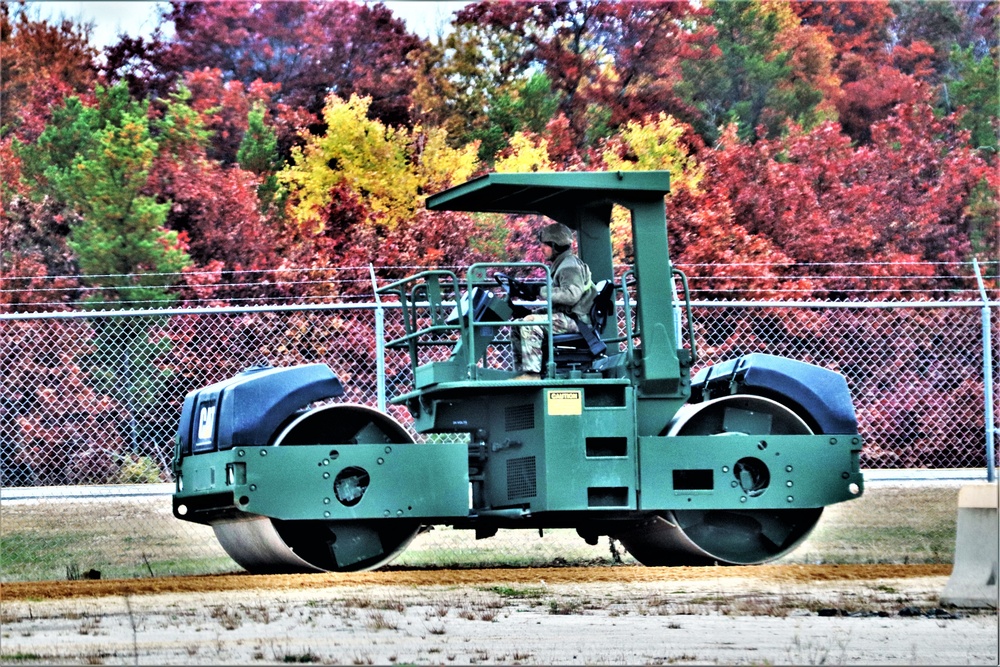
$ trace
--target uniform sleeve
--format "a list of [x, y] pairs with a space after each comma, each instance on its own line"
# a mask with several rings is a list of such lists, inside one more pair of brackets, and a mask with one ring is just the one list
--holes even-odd
[[[554, 277], [551, 298], [552, 304], [571, 308], [577, 304], [585, 293], [588, 286], [588, 280], [585, 268], [581, 263], [575, 263], [561, 268]], [[547, 288], [543, 286], [540, 292], [540, 298], [547, 298]]]

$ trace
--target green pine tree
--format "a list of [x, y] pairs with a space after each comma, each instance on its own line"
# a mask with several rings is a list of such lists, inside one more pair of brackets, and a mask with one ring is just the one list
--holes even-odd
[[1000, 90], [997, 63], [989, 54], [977, 59], [972, 46], [962, 49], [956, 46], [952, 48], [950, 59], [957, 71], [955, 76], [949, 78], [944, 87], [949, 107], [946, 111], [961, 107], [966, 108], [961, 123], [962, 128], [970, 130], [970, 145], [977, 148], [983, 148], [992, 155], [996, 154], [998, 147], [998, 116], [1000, 116]]
[[166, 304], [174, 299], [162, 274], [179, 273], [191, 260], [179, 245], [177, 233], [163, 228], [171, 202], [158, 203], [154, 197], [142, 193], [159, 146], [150, 134], [147, 106], [131, 99], [124, 83], [111, 88], [97, 87], [97, 107], [85, 107], [78, 98], [69, 98], [65, 107], [57, 112], [35, 146], [19, 145], [17, 151], [25, 158], [25, 177], [37, 179], [39, 193], [52, 195], [65, 202], [81, 216], [81, 221], [71, 227], [67, 243], [76, 256], [85, 284], [98, 289], [89, 301], [113, 301], [124, 307], [146, 307]]
[[256, 174], [262, 178], [257, 190], [261, 211], [266, 212], [274, 200], [279, 188], [279, 184], [275, 174], [282, 166], [278, 149], [277, 136], [273, 129], [265, 123], [265, 111], [264, 106], [256, 103], [248, 113], [248, 128], [241, 142], [237, 155], [237, 160], [240, 167]]
[[781, 18], [774, 8], [755, 0], [718, 0], [708, 4], [712, 11], [710, 22], [719, 31], [715, 43], [721, 52], [720, 57], [703, 60], [686, 61], [681, 65], [685, 76], [677, 88], [680, 95], [701, 112], [702, 117], [695, 122], [696, 130], [711, 144], [718, 139], [720, 128], [731, 123], [737, 124], [739, 136], [745, 140], [755, 140], [757, 127], [764, 120], [765, 110], [771, 110], [769, 133], [777, 134], [780, 130], [780, 119], [791, 118], [808, 126], [816, 120], [814, 108], [822, 99], [822, 94], [804, 82], [792, 83], [791, 52], [776, 49], [776, 38], [782, 28]]

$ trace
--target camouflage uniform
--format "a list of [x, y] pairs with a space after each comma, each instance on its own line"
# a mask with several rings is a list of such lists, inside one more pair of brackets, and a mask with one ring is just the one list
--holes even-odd
[[[554, 257], [551, 268], [552, 282], [551, 300], [553, 305], [552, 334], [579, 332], [576, 320], [590, 324], [589, 312], [596, 294], [589, 267], [569, 249]], [[527, 373], [541, 373], [542, 351], [546, 338], [545, 328], [541, 326], [517, 326], [512, 333], [515, 358], [515, 364], [520, 363], [521, 371]], [[521, 322], [543, 321], [549, 318], [543, 313], [535, 313], [522, 318]], [[547, 299], [547, 288], [542, 287], [539, 298]], [[571, 234], [568, 229], [560, 225], [566, 234]], [[545, 241], [545, 230], [541, 240]]]

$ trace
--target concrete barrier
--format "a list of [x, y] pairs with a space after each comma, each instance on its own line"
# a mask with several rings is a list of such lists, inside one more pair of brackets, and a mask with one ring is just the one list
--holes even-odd
[[998, 608], [998, 554], [1000, 550], [1000, 523], [998, 519], [998, 485], [982, 483], [964, 486], [959, 490], [956, 543], [953, 571], [941, 596], [941, 604], [955, 607]]

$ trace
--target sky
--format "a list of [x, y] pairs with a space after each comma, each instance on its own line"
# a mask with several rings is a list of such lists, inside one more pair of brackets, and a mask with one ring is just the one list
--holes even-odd
[[[64, 16], [82, 23], [93, 22], [92, 43], [102, 48], [116, 42], [119, 34], [123, 32], [131, 36], [149, 36], [157, 25], [159, 13], [156, 2], [134, 0], [128, 1], [58, 0], [50, 1], [30, 2], [28, 11], [38, 11], [41, 18], [56, 19]], [[432, 37], [442, 33], [452, 13], [466, 4], [467, 0], [391, 0], [383, 2], [395, 15], [404, 20], [411, 31], [423, 37]]]

